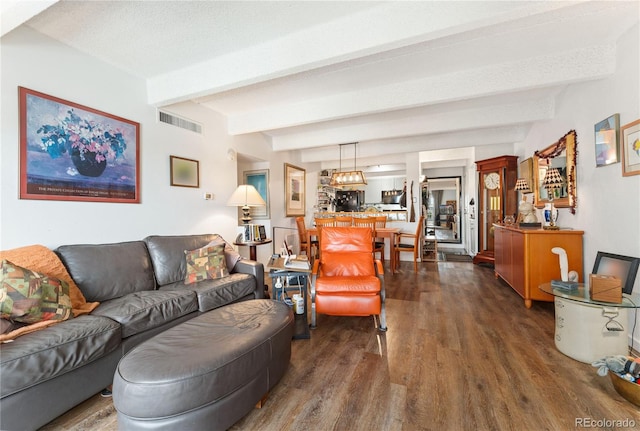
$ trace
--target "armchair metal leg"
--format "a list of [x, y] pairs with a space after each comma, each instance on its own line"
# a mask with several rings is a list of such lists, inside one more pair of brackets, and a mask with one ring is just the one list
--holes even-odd
[[381, 332], [385, 332], [387, 331], [386, 318], [386, 314], [384, 304], [382, 304], [381, 312], [379, 316], [379, 328], [378, 328]]

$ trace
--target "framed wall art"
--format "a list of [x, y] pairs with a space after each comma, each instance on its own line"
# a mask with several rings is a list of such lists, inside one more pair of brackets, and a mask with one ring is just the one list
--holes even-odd
[[171, 186], [199, 188], [199, 161], [175, 156], [170, 156], [170, 182]]
[[19, 86], [20, 146], [20, 199], [140, 203], [139, 146], [139, 123]]
[[300, 216], [305, 216], [305, 198], [306, 176], [306, 172], [304, 169], [285, 163], [285, 212], [287, 217]]
[[614, 114], [606, 119], [596, 123], [594, 127], [595, 133], [595, 150], [596, 166], [598, 167], [613, 164], [619, 162], [619, 114]]
[[620, 132], [622, 144], [622, 164], [623, 176], [640, 175], [640, 119], [621, 127]]
[[270, 215], [269, 186], [269, 169], [259, 170], [244, 171], [243, 175], [244, 179], [243, 184], [249, 185], [253, 185], [265, 202], [266, 206], [260, 206], [250, 207], [250, 214], [252, 219], [269, 219]]

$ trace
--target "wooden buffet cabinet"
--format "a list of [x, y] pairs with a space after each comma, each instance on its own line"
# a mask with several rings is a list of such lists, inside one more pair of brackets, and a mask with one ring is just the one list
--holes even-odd
[[494, 224], [495, 274], [509, 284], [518, 294], [524, 298], [525, 306], [530, 309], [533, 300], [551, 302], [555, 297], [541, 291], [537, 286], [549, 282], [553, 279], [560, 279], [559, 256], [551, 252], [552, 247], [561, 247], [567, 252], [568, 262], [568, 269], [577, 271], [581, 279], [583, 275], [583, 231], [569, 230], [519, 229], [516, 225], [508, 226], [500, 224]]

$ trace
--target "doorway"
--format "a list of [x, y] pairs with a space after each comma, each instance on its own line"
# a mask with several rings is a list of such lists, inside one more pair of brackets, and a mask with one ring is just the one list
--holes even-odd
[[425, 233], [428, 235], [435, 235], [437, 239], [438, 243], [461, 244], [462, 220], [460, 207], [461, 189], [461, 176], [454, 177], [443, 177], [429, 178], [421, 184], [421, 197], [423, 209], [426, 215], [425, 220]]

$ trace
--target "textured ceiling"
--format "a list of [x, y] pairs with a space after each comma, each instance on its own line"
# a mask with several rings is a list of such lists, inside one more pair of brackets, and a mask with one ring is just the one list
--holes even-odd
[[303, 162], [335, 160], [338, 144], [359, 141], [359, 159], [403, 160], [399, 153], [476, 145], [511, 144], [523, 139], [533, 123], [553, 119], [557, 94], [569, 84], [608, 77], [615, 71], [617, 38], [640, 20], [640, 1], [450, 2], [334, 2], [116, 1], [59, 1], [34, 16], [17, 7], [2, 6], [3, 22], [12, 16], [46, 35], [146, 79], [150, 105], [165, 106], [190, 99], [228, 117], [229, 134], [265, 133], [275, 150], [300, 150]]

